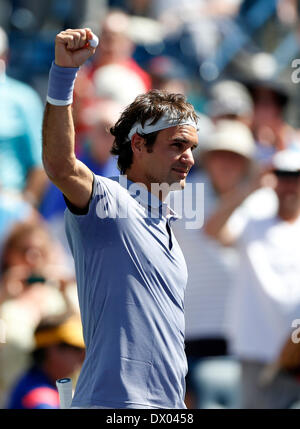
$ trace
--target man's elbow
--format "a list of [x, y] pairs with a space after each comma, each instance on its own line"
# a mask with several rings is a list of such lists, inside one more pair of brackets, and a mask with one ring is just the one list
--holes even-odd
[[65, 178], [69, 177], [73, 174], [75, 170], [76, 158], [68, 160], [64, 160], [63, 163], [57, 159], [52, 159], [47, 156], [44, 153], [42, 157], [44, 169], [49, 179], [53, 182], [59, 181], [63, 181]]

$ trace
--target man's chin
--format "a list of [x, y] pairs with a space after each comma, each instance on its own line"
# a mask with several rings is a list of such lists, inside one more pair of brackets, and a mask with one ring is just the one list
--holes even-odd
[[169, 190], [174, 191], [183, 190], [185, 187], [186, 183], [186, 179], [182, 179], [182, 180], [174, 182], [173, 181], [170, 185], [171, 189]]

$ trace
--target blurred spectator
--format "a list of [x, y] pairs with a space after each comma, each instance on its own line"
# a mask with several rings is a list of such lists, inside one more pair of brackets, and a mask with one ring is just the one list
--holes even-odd
[[80, 155], [80, 160], [88, 166], [93, 171], [97, 174], [102, 176], [109, 177], [119, 174], [115, 157], [112, 157], [111, 150], [114, 138], [110, 132], [110, 128], [118, 121], [124, 106], [110, 99], [103, 99], [96, 102], [84, 110], [82, 115], [82, 119], [85, 124], [88, 131], [85, 136], [82, 151]]
[[300, 132], [288, 124], [285, 120], [285, 113], [290, 97], [288, 91], [280, 84], [273, 81], [261, 80], [249, 81], [244, 85], [238, 82], [230, 80], [224, 80], [213, 85], [210, 90], [210, 98], [205, 108], [215, 122], [221, 119], [233, 119], [241, 121], [251, 128], [255, 138], [256, 144], [256, 153], [255, 157], [261, 162], [266, 163], [270, 162], [272, 156], [276, 151], [281, 150], [291, 145], [300, 146]]
[[152, 0], [108, 0], [108, 4], [110, 8], [119, 8], [125, 11], [129, 14], [139, 16], [149, 16], [150, 13]]
[[298, 17], [299, 13], [299, 2], [296, 1], [298, 0], [279, 0], [277, 3], [277, 13], [278, 17], [282, 23], [286, 25], [290, 25], [297, 24]]
[[206, 109], [209, 115], [215, 122], [221, 119], [238, 120], [240, 121], [249, 127], [252, 125], [253, 117], [253, 107], [254, 109], [252, 98], [246, 87], [242, 83], [232, 80], [223, 80], [211, 86], [209, 101], [207, 102]]
[[14, 225], [19, 222], [27, 220], [33, 221], [38, 220], [39, 216], [38, 212], [27, 202], [23, 200], [20, 196], [9, 193], [4, 191], [0, 188], [0, 257], [1, 259], [2, 246]]
[[[273, 362], [265, 367], [261, 375], [261, 380], [262, 384], [266, 386], [272, 382], [276, 378], [284, 376], [284, 377], [288, 383], [293, 377], [294, 381], [300, 383], [300, 346], [298, 333], [299, 327], [294, 332], [290, 333], [283, 346], [277, 359]], [[300, 394], [296, 394], [294, 398], [290, 401], [289, 408], [300, 408]], [[286, 388], [291, 388], [287, 382]], [[287, 374], [290, 377], [286, 377]]]
[[14, 191], [22, 193], [23, 197], [37, 207], [42, 196], [47, 179], [42, 167], [41, 154], [41, 131], [43, 108], [42, 104], [36, 92], [30, 87], [7, 76], [5, 70], [8, 52], [7, 37], [3, 30], [0, 27], [0, 88], [1, 92], [0, 107], [0, 184], [3, 189]]
[[166, 35], [169, 40], [172, 40], [172, 45], [176, 44], [183, 62], [189, 62], [200, 71], [201, 77], [208, 81], [214, 80], [214, 74], [215, 70], [211, 71], [209, 66], [207, 71], [206, 63], [203, 70], [202, 64], [208, 59], [214, 59], [219, 46], [226, 35], [232, 33], [236, 25], [234, 21], [235, 17], [238, 12], [241, 0], [185, 0], [181, 2], [173, 0], [169, 0], [162, 2], [158, 0], [154, 0], [151, 5], [152, 15], [164, 25]]
[[135, 96], [148, 90], [151, 88], [151, 81], [149, 76], [137, 63], [132, 57], [134, 50], [134, 45], [129, 35], [130, 23], [130, 18], [126, 13], [117, 10], [108, 12], [102, 23], [101, 28], [100, 43], [90, 65], [82, 68], [76, 81], [75, 92], [77, 99], [75, 105], [75, 116], [77, 131], [81, 131], [84, 126], [80, 120], [80, 111], [97, 98], [111, 98], [120, 103], [126, 105], [133, 101]]
[[284, 345], [281, 350], [279, 357], [274, 365], [277, 371], [285, 371], [296, 377], [300, 383], [300, 347], [299, 338], [297, 335], [296, 341], [292, 333], [287, 339]]
[[[8, 12], [4, 24], [5, 28], [8, 32], [10, 41], [9, 72], [10, 76], [27, 83], [35, 88], [44, 100], [47, 90], [47, 84], [46, 80], [53, 58], [54, 51], [53, 36], [63, 29], [70, 28], [79, 28], [87, 12], [87, 4], [91, 1], [74, 0], [70, 1], [50, 0], [46, 2], [42, 2], [34, 0], [5, 0], [8, 4]], [[1, 15], [5, 12], [5, 7], [2, 0], [0, 3]], [[103, 0], [95, 0], [98, 4]]]
[[98, 68], [105, 65], [114, 64], [120, 64], [137, 74], [143, 82], [146, 89], [150, 89], [151, 85], [151, 82], [146, 72], [134, 61], [132, 57], [135, 48], [133, 43], [129, 36], [130, 22], [130, 17], [126, 14], [120, 11], [110, 11], [103, 20], [101, 27], [101, 37], [102, 43], [100, 43], [93, 59], [93, 66], [90, 71], [90, 75]]
[[37, 327], [34, 334], [35, 346], [32, 352], [32, 364], [28, 370], [19, 378], [13, 388], [9, 398], [7, 408], [12, 409], [54, 409], [59, 408], [59, 398], [56, 386], [56, 380], [74, 375], [74, 372], [79, 370], [84, 358], [84, 342], [82, 336], [82, 330], [80, 317], [61, 315], [51, 319], [50, 318], [42, 320]]
[[122, 103], [124, 107], [131, 103], [135, 98], [137, 96], [145, 92], [146, 89], [144, 84], [136, 73], [121, 64], [108, 64], [99, 68], [94, 74], [95, 95], [99, 98], [108, 98], [112, 99], [116, 102]]
[[[232, 307], [231, 294], [237, 263], [237, 255], [233, 249], [222, 247], [205, 235], [200, 223], [196, 229], [190, 229], [185, 225], [192, 219], [186, 219], [183, 214], [183, 219], [176, 222], [173, 226], [174, 233], [182, 249], [187, 263], [189, 275], [185, 298], [186, 332], [186, 349], [189, 365], [189, 373], [187, 381], [187, 402], [190, 408], [214, 406], [235, 407], [237, 403], [239, 366], [228, 357], [218, 360], [218, 365], [214, 365], [213, 373], [206, 374], [206, 382], [202, 376], [202, 383], [196, 382], [196, 373], [199, 369], [199, 365], [207, 364], [207, 357], [223, 357], [230, 353], [230, 347], [228, 333], [229, 328], [227, 316]], [[255, 150], [255, 144], [250, 131], [245, 125], [237, 121], [219, 120], [215, 128], [202, 139], [200, 150], [195, 159], [196, 165], [200, 163], [203, 169], [197, 168], [191, 175], [187, 182], [195, 185], [199, 183], [204, 183], [204, 198], [201, 204], [204, 205], [204, 222], [208, 219], [225, 196], [246, 181], [253, 166], [253, 161]], [[175, 197], [183, 201], [184, 206], [191, 203], [195, 209], [199, 211], [195, 205], [197, 195], [195, 188], [186, 187], [182, 194], [176, 193]], [[247, 214], [252, 210], [257, 217], [265, 215], [262, 206], [258, 211], [251, 201], [243, 208]], [[265, 194], [259, 197], [266, 206], [272, 206], [273, 196]], [[206, 389], [211, 389], [215, 385], [215, 394], [210, 403], [205, 401]], [[226, 379], [228, 386], [227, 392], [220, 394], [220, 388]]]
[[254, 103], [254, 112], [252, 129], [258, 146], [258, 156], [262, 161], [266, 161], [270, 160], [273, 154], [277, 151], [287, 148], [291, 145], [298, 145], [300, 148], [300, 131], [295, 129], [285, 121], [285, 111], [290, 100], [289, 94], [283, 85], [270, 80], [266, 81], [258, 80], [248, 83], [248, 87], [253, 97]]
[[[273, 176], [268, 175], [268, 170], [257, 175], [243, 187], [234, 190], [223, 198], [218, 208], [206, 222], [205, 231], [208, 235], [226, 246], [235, 245], [240, 256], [231, 312], [231, 333], [233, 344], [233, 350], [240, 360], [242, 367], [242, 408], [287, 408], [300, 397], [300, 382], [285, 372], [276, 373], [274, 377], [266, 377], [266, 369], [273, 363], [281, 359], [282, 350], [291, 334], [293, 320], [299, 317], [300, 293], [300, 262], [299, 258], [300, 210], [300, 153], [289, 149], [277, 153], [273, 158]], [[251, 218], [237, 226], [230, 221], [231, 215], [251, 193], [265, 185], [267, 179], [272, 180], [278, 200], [278, 209], [276, 213], [264, 219]]]
[[174, 58], [167, 56], [157, 56], [149, 61], [147, 69], [152, 79], [152, 85], [153, 89], [166, 90], [170, 92], [177, 93], [186, 94], [188, 93], [189, 85], [188, 75], [183, 65], [179, 61]]
[[51, 239], [44, 225], [35, 223], [22, 223], [16, 225], [8, 237], [3, 249], [1, 264], [0, 295], [0, 317], [6, 327], [6, 342], [0, 350], [0, 396], [4, 394], [11, 384], [26, 365], [28, 358], [28, 354], [32, 346], [34, 330], [42, 318], [49, 315], [58, 314], [68, 310], [79, 311], [75, 280], [65, 269], [63, 253], [60, 246]]

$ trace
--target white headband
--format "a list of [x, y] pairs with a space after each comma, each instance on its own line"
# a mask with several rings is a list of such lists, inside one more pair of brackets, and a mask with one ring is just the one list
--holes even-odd
[[131, 129], [128, 135], [130, 141], [135, 133], [143, 134], [147, 134], [165, 129], [175, 126], [182, 125], [190, 125], [198, 131], [198, 123], [194, 121], [194, 120], [190, 118], [181, 120], [178, 120], [178, 118], [171, 117], [167, 115], [163, 115], [154, 125], [151, 125], [153, 118], [146, 120], [144, 126], [139, 122], [136, 122]]

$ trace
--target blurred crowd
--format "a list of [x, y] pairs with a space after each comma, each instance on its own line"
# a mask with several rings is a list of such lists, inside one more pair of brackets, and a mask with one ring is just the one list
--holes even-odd
[[[95, 173], [108, 177], [118, 175], [117, 162], [110, 152], [114, 140], [109, 130], [125, 107], [139, 94], [154, 88], [184, 94], [199, 114], [199, 144], [194, 153], [195, 163], [188, 178], [190, 184], [203, 183], [203, 222], [196, 228], [188, 228], [184, 216], [174, 224], [174, 232], [186, 259], [189, 277], [185, 300], [186, 326], [186, 351], [189, 367], [187, 382], [186, 404], [190, 408], [300, 408], [300, 342], [294, 333], [300, 318], [300, 126], [298, 83], [292, 79], [292, 61], [300, 56], [300, 9], [297, 0], [88, 0], [64, 1], [0, 0], [0, 356], [0, 408], [58, 408], [55, 379], [71, 376], [74, 384], [84, 357], [74, 267], [64, 232], [64, 211], [66, 207], [62, 194], [46, 177], [41, 159], [41, 132], [49, 69], [54, 57], [54, 36], [65, 28], [89, 27], [100, 36], [100, 43], [95, 55], [79, 72], [75, 87], [74, 106], [77, 157]], [[193, 204], [195, 198], [193, 186], [170, 197], [172, 203], [181, 198]]]

